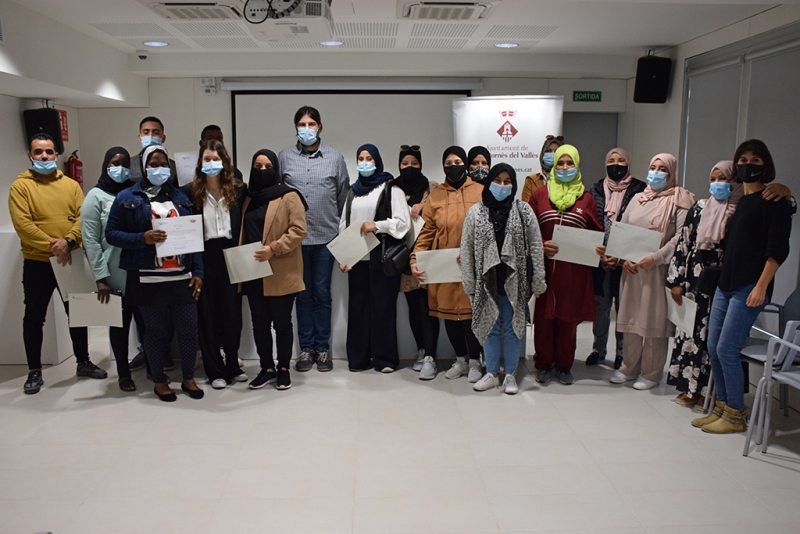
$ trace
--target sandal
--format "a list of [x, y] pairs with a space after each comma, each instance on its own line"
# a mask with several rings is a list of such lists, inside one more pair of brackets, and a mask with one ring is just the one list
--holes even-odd
[[136, 386], [134, 382], [131, 377], [123, 377], [118, 379], [119, 386], [121, 390], [127, 392], [131, 392], [136, 391]]

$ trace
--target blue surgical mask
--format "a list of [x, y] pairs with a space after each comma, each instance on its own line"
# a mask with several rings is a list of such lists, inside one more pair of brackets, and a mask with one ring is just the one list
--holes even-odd
[[160, 186], [167, 182], [170, 176], [171, 172], [169, 167], [147, 167], [147, 178], [150, 183], [155, 186]]
[[32, 167], [34, 171], [38, 174], [46, 176], [52, 174], [57, 168], [57, 162], [54, 160], [48, 161], [44, 161], [32, 160]]
[[554, 164], [554, 154], [555, 153], [552, 152], [543, 154], [541, 159], [543, 164], [548, 168], [552, 168]]
[[317, 142], [318, 136], [318, 131], [313, 129], [307, 128], [297, 128], [297, 136], [301, 144], [305, 146], [309, 146], [313, 145]]
[[665, 172], [650, 170], [647, 176], [647, 181], [652, 190], [657, 191], [663, 189], [667, 184], [667, 177], [669, 175]]
[[148, 136], [141, 136], [141, 143], [143, 148], [147, 148], [148, 146], [155, 145], [162, 145], [162, 137], [151, 136], [147, 135]]
[[123, 183], [129, 180], [131, 176], [130, 170], [128, 168], [121, 166], [112, 166], [107, 169], [108, 174], [116, 183]]
[[714, 182], [710, 184], [709, 192], [714, 198], [720, 202], [724, 202], [727, 198], [731, 196], [732, 192], [731, 188], [730, 183], [724, 182]]
[[223, 169], [223, 165], [221, 161], [212, 161], [208, 162], [204, 162], [201, 168], [201, 172], [209, 176], [213, 177], [218, 175]]
[[376, 168], [375, 163], [366, 161], [358, 163], [357, 168], [359, 174], [364, 177], [370, 177], [375, 172]]
[[489, 186], [490, 191], [497, 201], [503, 201], [511, 195], [514, 186], [508, 185], [501, 185], [494, 182], [491, 182]]
[[565, 183], [572, 182], [578, 174], [578, 167], [573, 167], [567, 169], [555, 171], [555, 176], [558, 181]]

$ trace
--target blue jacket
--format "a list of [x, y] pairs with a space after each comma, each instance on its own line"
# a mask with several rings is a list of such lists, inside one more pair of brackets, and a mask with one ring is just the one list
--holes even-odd
[[[111, 207], [105, 233], [107, 242], [111, 245], [121, 248], [120, 268], [127, 270], [153, 269], [156, 258], [155, 245], [146, 245], [144, 238], [145, 232], [152, 229], [152, 211], [150, 201], [141, 187], [141, 182], [137, 182], [134, 186], [124, 190], [118, 194]], [[161, 189], [173, 202], [180, 216], [192, 215], [192, 203], [184, 192], [166, 184]], [[186, 265], [195, 277], [204, 278], [202, 253], [186, 254]]]

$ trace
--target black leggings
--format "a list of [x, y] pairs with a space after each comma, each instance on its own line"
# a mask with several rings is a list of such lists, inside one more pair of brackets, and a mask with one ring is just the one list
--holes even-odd
[[440, 328], [440, 324], [439, 317], [429, 316], [428, 297], [428, 293], [426, 289], [422, 288], [404, 293], [407, 301], [409, 313], [409, 324], [416, 342], [417, 350], [424, 350], [425, 355], [435, 357]]
[[[280, 369], [289, 369], [292, 352], [293, 339], [292, 310], [297, 293], [280, 296], [265, 296], [259, 291], [248, 291], [247, 296], [252, 319], [254, 339], [259, 357], [262, 370], [274, 368], [273, 349], [273, 341], [271, 331], [271, 327], [275, 328], [278, 363]], [[262, 282], [258, 280], [259, 290]]]
[[149, 362], [152, 378], [155, 383], [166, 383], [166, 376], [164, 372], [164, 360], [168, 355], [174, 330], [177, 336], [181, 362], [183, 380], [191, 380], [194, 376], [198, 346], [197, 317], [197, 304], [193, 302], [184, 304], [139, 307], [145, 324], [144, 349], [145, 355]]
[[[129, 378], [131, 375], [128, 358], [129, 346], [129, 332], [132, 319], [135, 321], [139, 331], [139, 335], [144, 339], [145, 325], [140, 311], [137, 307], [125, 305], [123, 298], [123, 325], [121, 328], [113, 327], [109, 327], [109, 339], [116, 363], [118, 378]], [[149, 371], [149, 362], [146, 363]]]
[[456, 321], [450, 320], [445, 320], [445, 329], [448, 337], [458, 357], [462, 357], [467, 356], [469, 360], [473, 359], [478, 361], [480, 357], [481, 345], [474, 334], [471, 327], [471, 320]]

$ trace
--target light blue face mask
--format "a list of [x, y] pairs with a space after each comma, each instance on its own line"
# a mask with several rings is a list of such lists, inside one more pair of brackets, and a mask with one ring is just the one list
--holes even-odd
[[561, 182], [566, 183], [570, 182], [575, 179], [578, 173], [578, 168], [576, 167], [566, 169], [562, 170], [556, 170], [555, 173], [556, 179]]
[[552, 152], [543, 154], [541, 159], [543, 164], [548, 168], [552, 168], [554, 164], [554, 154], [555, 153]]
[[147, 148], [148, 146], [155, 145], [162, 145], [162, 137], [151, 136], [147, 135], [148, 136], [141, 136], [141, 143], [143, 148]]
[[373, 175], [376, 170], [375, 163], [365, 161], [358, 163], [357, 168], [359, 174], [364, 177], [369, 177]]
[[497, 201], [503, 201], [511, 195], [513, 189], [513, 185], [503, 185], [493, 182], [491, 182], [489, 186], [490, 191]]
[[200, 171], [209, 176], [213, 177], [218, 175], [223, 169], [223, 165], [221, 161], [212, 161], [203, 163]]
[[727, 198], [731, 196], [732, 192], [731, 188], [730, 183], [724, 182], [715, 182], [710, 184], [709, 192], [716, 200], [720, 202], [724, 202]]
[[318, 134], [317, 130], [312, 129], [308, 128], [298, 128], [297, 135], [299, 142], [305, 146], [310, 146], [316, 143], [318, 138]]
[[150, 183], [155, 186], [160, 186], [167, 182], [170, 176], [171, 172], [169, 167], [147, 167], [147, 178]]
[[38, 174], [45, 176], [52, 174], [57, 168], [57, 162], [54, 160], [48, 161], [44, 161], [32, 160], [32, 169]]
[[131, 176], [130, 170], [128, 168], [121, 166], [112, 166], [107, 169], [108, 174], [116, 183], [123, 183], [129, 180]]
[[667, 184], [667, 179], [668, 173], [654, 170], [649, 170], [647, 177], [647, 181], [652, 190], [657, 191], [663, 189]]

